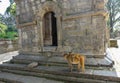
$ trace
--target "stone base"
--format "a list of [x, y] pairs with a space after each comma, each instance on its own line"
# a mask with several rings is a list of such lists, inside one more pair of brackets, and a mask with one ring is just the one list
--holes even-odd
[[[14, 74], [23, 75], [31, 76], [36, 77], [48, 78], [54, 80], [60, 80], [64, 82], [68, 82], [81, 83], [79, 82], [85, 83], [89, 83], [87, 82], [94, 83], [99, 83], [103, 82], [103, 83], [107, 81], [107, 82], [111, 82], [119, 83], [120, 81], [120, 80], [115, 73], [117, 72], [112, 71], [113, 61], [112, 61], [106, 57], [104, 58], [89, 58], [87, 57], [85, 61], [85, 73], [79, 72], [77, 71], [76, 66], [74, 67], [73, 72], [70, 72], [69, 69], [67, 62], [64, 60], [63, 56], [58, 56], [52, 55], [52, 56], [48, 54], [42, 55], [34, 55], [30, 54], [24, 55], [18, 54], [20, 55], [15, 56], [10, 62], [6, 63], [0, 65], [0, 71], [2, 72], [6, 72]], [[38, 64], [37, 66], [33, 68], [29, 68], [28, 65], [33, 62], [37, 62]], [[107, 75], [106, 73], [107, 71]]]
[[[40, 55], [43, 56], [64, 56], [62, 55], [69, 52], [60, 51], [62, 52], [56, 51], [47, 51], [39, 52], [35, 52], [27, 51], [29, 52], [23, 51], [19, 51], [19, 54], [22, 55], [32, 55], [37, 56], [35, 55], [40, 56]], [[102, 58], [102, 59], [106, 56], [105, 52], [104, 54], [99, 54], [85, 53], [79, 53], [84, 55], [88, 58]]]

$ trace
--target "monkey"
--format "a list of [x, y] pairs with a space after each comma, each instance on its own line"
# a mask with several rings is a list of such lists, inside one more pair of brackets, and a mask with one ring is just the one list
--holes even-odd
[[78, 66], [78, 72], [80, 72], [80, 66], [82, 68], [82, 72], [85, 72], [85, 56], [80, 54], [76, 54], [68, 53], [70, 54], [65, 54], [63, 55], [65, 60], [67, 60], [68, 64], [68, 65], [70, 68], [71, 73], [73, 69], [73, 64], [77, 64]]

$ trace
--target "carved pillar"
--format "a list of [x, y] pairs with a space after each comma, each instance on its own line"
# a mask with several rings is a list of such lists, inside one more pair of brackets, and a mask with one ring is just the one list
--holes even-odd
[[62, 29], [61, 16], [59, 15], [57, 15], [57, 29], [58, 35], [57, 33], [58, 37], [58, 47], [61, 46], [62, 46]]
[[41, 47], [41, 52], [43, 52], [44, 43], [43, 40], [43, 20], [40, 20], [40, 29], [41, 27], [40, 31], [40, 35]]
[[43, 45], [44, 47], [43, 43], [44, 45], [43, 40], [43, 31], [42, 26], [43, 28], [43, 24], [42, 20], [40, 16], [37, 16], [37, 24], [39, 35], [39, 42], [40, 46], [39, 44], [40, 48], [40, 51], [43, 52]]

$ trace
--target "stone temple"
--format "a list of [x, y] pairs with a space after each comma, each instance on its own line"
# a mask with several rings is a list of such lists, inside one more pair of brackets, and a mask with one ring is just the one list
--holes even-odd
[[[15, 0], [15, 1], [17, 5], [17, 12], [16, 21], [19, 34], [19, 53], [18, 55], [13, 57], [10, 61], [4, 64], [0, 65], [0, 71], [13, 73], [21, 75], [25, 75], [38, 77], [47, 78], [64, 81], [69, 83], [73, 82], [74, 83], [107, 83], [105, 82], [112, 83], [110, 82], [120, 83], [120, 79], [116, 77], [116, 78], [111, 76], [111, 71], [114, 63], [111, 59], [107, 57], [107, 54], [109, 54], [106, 50], [108, 43], [109, 37], [107, 28], [106, 24], [106, 20], [108, 15], [106, 11], [104, 5], [105, 7], [106, 0]], [[85, 63], [85, 74], [76, 72], [73, 68], [73, 72], [69, 72], [69, 68], [67, 62], [63, 57], [63, 54], [68, 52], [79, 53], [83, 54], [86, 56]], [[115, 75], [117, 76], [115, 71]]]
[[104, 57], [105, 55], [105, 51], [107, 46], [107, 42], [108, 40], [106, 32], [107, 32], [106, 24], [106, 20], [107, 14], [104, 7], [105, 3], [106, 0], [15, 0], [15, 1], [17, 5], [17, 25], [19, 33], [19, 39], [20, 53], [25, 54], [31, 54], [50, 53], [63, 53], [68, 52], [81, 53], [85, 55], [97, 57]]

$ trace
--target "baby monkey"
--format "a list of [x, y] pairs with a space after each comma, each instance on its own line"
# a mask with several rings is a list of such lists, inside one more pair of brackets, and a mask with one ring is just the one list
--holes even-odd
[[72, 54], [70, 51], [68, 54], [64, 54], [65, 61], [66, 59], [70, 68], [71, 73], [73, 69], [73, 64], [77, 64], [78, 66], [78, 72], [80, 72], [80, 67], [82, 67], [82, 72], [86, 71], [85, 70], [85, 56], [80, 54]]

